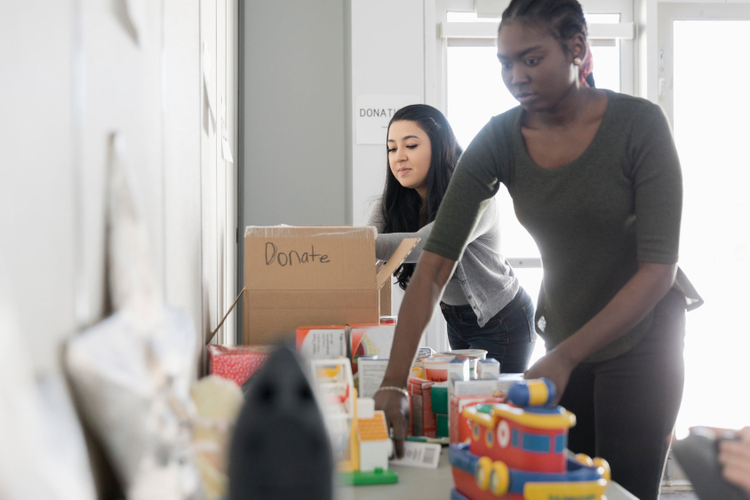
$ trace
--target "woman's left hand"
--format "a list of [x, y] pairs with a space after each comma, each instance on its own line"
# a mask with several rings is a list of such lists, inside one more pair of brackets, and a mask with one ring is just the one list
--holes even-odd
[[546, 378], [550, 380], [555, 384], [556, 395], [551, 404], [557, 404], [565, 390], [571, 373], [575, 367], [575, 363], [568, 359], [559, 352], [553, 349], [540, 359], [524, 373], [524, 378], [529, 379]]

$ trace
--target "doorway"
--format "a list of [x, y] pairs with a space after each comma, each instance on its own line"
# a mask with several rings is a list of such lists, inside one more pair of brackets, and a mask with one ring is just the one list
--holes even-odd
[[750, 4], [661, 4], [659, 13], [660, 89], [659, 101], [671, 121], [683, 171], [684, 201], [680, 254], [680, 265], [705, 301], [704, 305], [688, 314], [685, 347], [686, 378], [683, 402], [676, 428], [678, 438], [686, 436], [690, 426], [703, 425], [734, 428], [750, 425], [750, 414], [746, 397], [750, 373], [748, 354], [750, 330], [746, 316], [750, 294], [746, 287], [750, 279], [750, 156], [746, 153], [750, 136], [750, 93], [747, 89], [750, 78], [747, 50], [750, 45]]

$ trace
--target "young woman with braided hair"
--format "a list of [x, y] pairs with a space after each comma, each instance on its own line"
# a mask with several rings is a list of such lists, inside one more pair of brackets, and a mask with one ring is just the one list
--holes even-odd
[[[587, 56], [587, 29], [581, 6], [576, 0], [512, 0], [499, 25], [497, 45], [504, 83], [521, 105], [491, 119], [462, 154], [402, 303], [393, 349], [382, 386], [392, 388], [405, 387], [411, 362], [422, 333], [474, 227], [502, 183], [508, 187], [518, 218], [537, 242], [543, 261], [543, 279], [534, 323], [548, 350], [526, 373], [528, 378], [547, 377], [556, 384], [561, 404], [577, 415], [577, 424], [570, 432], [568, 446], [572, 451], [608, 459], [614, 479], [643, 500], [656, 499], [671, 433], [681, 401], [684, 378], [683, 343], [686, 310], [703, 302], [677, 264], [682, 203], [681, 169], [669, 126], [661, 109], [646, 100], [581, 85], [581, 68]], [[408, 400], [399, 391], [387, 389], [376, 393], [376, 407], [385, 410], [400, 456], [408, 420]]]

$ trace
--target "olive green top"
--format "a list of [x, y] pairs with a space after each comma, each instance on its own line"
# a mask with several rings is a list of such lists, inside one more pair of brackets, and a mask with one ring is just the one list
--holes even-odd
[[[461, 259], [467, 241], [488, 202], [504, 182], [513, 199], [517, 217], [534, 239], [540, 250], [544, 275], [537, 306], [536, 328], [550, 349], [575, 332], [603, 308], [637, 271], [639, 261], [666, 264], [677, 263], [682, 202], [682, 182], [680, 166], [669, 125], [661, 109], [647, 100], [607, 91], [608, 103], [600, 126], [591, 143], [579, 158], [568, 164], [552, 169], [540, 168], [528, 155], [521, 131], [522, 107], [517, 107], [492, 118], [474, 139], [462, 156], [440, 208], [430, 237], [424, 249], [455, 260]], [[629, 350], [644, 336], [654, 315], [650, 313], [637, 326], [587, 359], [592, 362], [610, 359]], [[688, 307], [697, 307], [702, 301], [683, 272], [679, 271], [675, 285], [686, 297]]]

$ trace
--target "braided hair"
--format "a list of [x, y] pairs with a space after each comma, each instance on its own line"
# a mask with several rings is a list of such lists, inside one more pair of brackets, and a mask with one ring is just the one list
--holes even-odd
[[[431, 145], [431, 161], [426, 180], [427, 184], [427, 193], [423, 205], [422, 200], [416, 190], [403, 187], [393, 174], [387, 161], [386, 181], [382, 198], [382, 215], [384, 223], [384, 233], [415, 232], [434, 220], [462, 150], [446, 117], [434, 107], [422, 104], [416, 104], [401, 108], [394, 114], [389, 123], [388, 131], [392, 123], [399, 121], [413, 121], [428, 135]], [[414, 271], [415, 264], [402, 264], [394, 274], [401, 289], [405, 289]]]
[[[505, 25], [516, 21], [528, 25], [546, 25], [554, 38], [562, 43], [563, 49], [567, 52], [566, 42], [580, 33], [586, 42], [587, 38], [587, 25], [581, 4], [576, 0], [512, 0], [503, 13], [501, 22], [498, 31]], [[587, 41], [586, 54], [581, 64], [580, 79], [583, 86], [588, 87], [594, 87], [595, 85], [592, 69], [593, 65], [590, 48]]]

